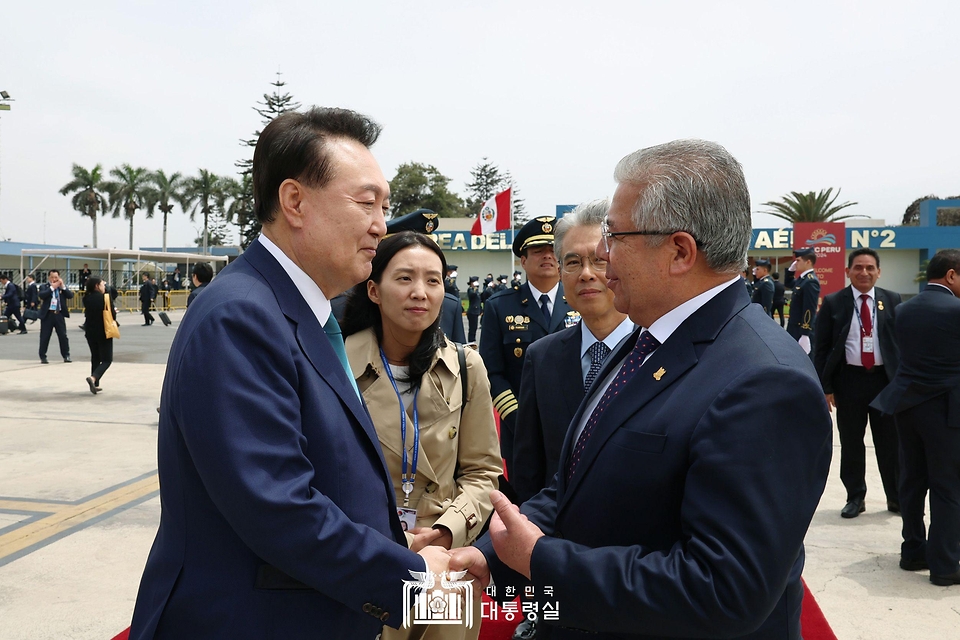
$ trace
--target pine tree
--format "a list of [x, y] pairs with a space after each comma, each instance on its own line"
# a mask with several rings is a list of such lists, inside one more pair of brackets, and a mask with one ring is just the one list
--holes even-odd
[[530, 218], [525, 207], [525, 200], [520, 197], [520, 190], [512, 176], [511, 172], [507, 170], [504, 175], [500, 191], [508, 187], [512, 188], [511, 194], [513, 218], [515, 228], [521, 228]]
[[512, 188], [511, 196], [514, 222], [514, 226], [518, 228], [528, 220], [524, 199], [519, 197], [519, 190], [509, 170], [501, 172], [498, 166], [484, 157], [471, 171], [471, 181], [466, 186], [468, 193], [465, 204], [470, 217], [476, 217], [484, 203], [492, 197], [508, 188]]
[[[294, 102], [293, 96], [289, 93], [281, 93], [286, 84], [281, 78], [281, 74], [278, 70], [276, 81], [269, 84], [274, 88], [272, 94], [263, 93], [263, 100], [252, 108], [262, 117], [264, 127], [275, 118], [283, 113], [299, 109], [300, 103]], [[240, 193], [239, 198], [253, 203], [252, 180], [242, 180], [244, 176], [252, 175], [252, 155], [262, 129], [256, 131], [251, 139], [240, 141], [241, 146], [249, 148], [251, 155], [249, 159], [242, 159], [234, 164], [240, 170], [241, 184], [248, 192]], [[239, 226], [240, 241], [243, 248], [247, 247], [260, 235], [261, 225], [252, 211], [244, 211], [232, 221]]]

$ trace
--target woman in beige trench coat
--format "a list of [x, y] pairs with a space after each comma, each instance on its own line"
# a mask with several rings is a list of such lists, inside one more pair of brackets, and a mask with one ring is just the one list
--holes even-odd
[[[379, 245], [369, 280], [352, 289], [342, 323], [347, 354], [358, 387], [371, 414], [394, 485], [400, 518], [407, 531], [407, 543], [414, 551], [430, 543], [452, 549], [473, 543], [492, 510], [489, 494], [496, 486], [502, 463], [486, 371], [477, 352], [463, 348], [466, 371], [461, 370], [460, 353], [439, 329], [439, 316], [444, 293], [443, 277], [446, 266], [442, 251], [428, 236], [404, 231], [386, 239]], [[481, 620], [479, 600], [464, 605], [474, 607], [473, 628], [460, 624], [414, 625], [409, 629], [384, 628], [383, 640], [416, 639], [468, 640], [477, 638]]]

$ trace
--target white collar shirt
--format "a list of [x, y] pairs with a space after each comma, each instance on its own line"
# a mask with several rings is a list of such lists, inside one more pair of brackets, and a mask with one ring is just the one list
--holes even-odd
[[531, 293], [538, 307], [540, 306], [540, 297], [545, 293], [549, 296], [548, 308], [551, 316], [555, 307], [555, 302], [559, 287], [559, 280], [549, 292], [541, 292], [528, 280], [528, 285], [531, 291]]
[[[739, 274], [730, 280], [712, 288], [679, 305], [656, 320], [647, 329], [658, 341], [662, 345], [683, 322], [722, 291], [741, 280]], [[617, 366], [612, 368], [603, 380], [599, 380], [593, 385], [591, 394], [576, 429], [573, 442], [577, 441], [591, 415], [596, 408], [603, 394], [600, 390], [605, 391], [619, 372], [627, 357], [626, 355]], [[652, 353], [644, 358], [644, 364]]]
[[[861, 341], [861, 332], [863, 324], [861, 295], [863, 295], [859, 290], [851, 286], [854, 308], [849, 329], [845, 341], [845, 357], [847, 365], [862, 366]], [[875, 292], [875, 288], [871, 288], [866, 294], [868, 296], [867, 305], [872, 327], [871, 336], [874, 340], [874, 366], [879, 366], [883, 364], [883, 360], [879, 347], [878, 337], [876, 329], [877, 325], [876, 319], [877, 307]]]
[[319, 322], [321, 326], [325, 325], [331, 314], [332, 308], [330, 303], [314, 280], [297, 265], [274, 243], [266, 235], [261, 234], [258, 240], [270, 253], [277, 261], [290, 278]]
[[[581, 330], [581, 337], [580, 356], [582, 380], [585, 381], [592, 362], [591, 357], [588, 351], [593, 344], [601, 341], [596, 338], [585, 322], [581, 320], [580, 324]], [[636, 330], [636, 326], [629, 318], [625, 318], [602, 342], [610, 349], [610, 353], [615, 352], [620, 346], [623, 341]]]

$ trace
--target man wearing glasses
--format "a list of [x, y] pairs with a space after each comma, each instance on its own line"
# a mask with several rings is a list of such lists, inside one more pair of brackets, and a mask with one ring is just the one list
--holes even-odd
[[601, 639], [628, 635], [711, 638], [799, 638], [803, 539], [825, 486], [832, 447], [832, 424], [815, 370], [798, 344], [749, 299], [738, 276], [746, 266], [751, 229], [750, 200], [740, 164], [719, 144], [687, 139], [641, 150], [621, 159], [614, 174], [618, 184], [597, 249], [597, 257], [606, 261], [607, 286], [615, 293], [615, 306], [640, 327], [604, 364], [573, 419], [564, 442], [558, 473], [548, 487], [516, 509], [499, 491], [491, 494], [496, 511], [487, 534], [473, 547], [456, 551], [450, 569], [468, 570], [484, 585], [493, 575], [499, 594], [505, 585], [532, 586], [542, 608], [552, 601], [559, 606], [558, 628], [545, 627], [552, 639], [582, 637], [582, 629]]
[[600, 226], [609, 208], [608, 199], [600, 199], [581, 205], [560, 220], [555, 231], [554, 247], [561, 266], [561, 279], [568, 302], [576, 314], [571, 320], [581, 320], [575, 325], [537, 341], [527, 351], [521, 380], [514, 449], [515, 468], [510, 478], [521, 502], [534, 496], [550, 483], [557, 471], [566, 430], [604, 361], [636, 328], [630, 319], [614, 307], [613, 293], [606, 285], [606, 262], [597, 255], [596, 249], [600, 239]]

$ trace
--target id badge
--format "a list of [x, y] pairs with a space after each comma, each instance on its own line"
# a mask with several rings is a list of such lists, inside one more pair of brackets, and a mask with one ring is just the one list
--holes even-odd
[[398, 507], [397, 512], [403, 531], [412, 531], [416, 526], [417, 511], [414, 509]]
[[861, 345], [863, 353], [874, 353], [874, 338], [871, 336], [864, 336], [862, 339], [862, 345]]

